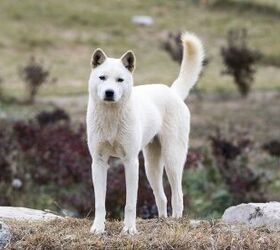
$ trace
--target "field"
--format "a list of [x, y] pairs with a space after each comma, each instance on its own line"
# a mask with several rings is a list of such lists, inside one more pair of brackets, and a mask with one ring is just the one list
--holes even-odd
[[[221, 216], [226, 207], [244, 202], [279, 201], [280, 193], [280, 53], [279, 32], [280, 2], [276, 0], [209, 0], [207, 5], [197, 0], [149, 0], [145, 1], [131, 0], [103, 1], [99, 0], [61, 1], [47, 0], [43, 1], [27, 0], [23, 1], [0, 1], [0, 136], [0, 205], [23, 206], [41, 209], [50, 209], [60, 214], [86, 218], [81, 220], [68, 219], [64, 222], [55, 221], [46, 225], [51, 231], [44, 230], [45, 225], [11, 222], [14, 237], [11, 243], [12, 248], [31, 246], [38, 249], [48, 246], [52, 248], [80, 246], [84, 249], [103, 246], [123, 248], [178, 248], [186, 245], [191, 249], [269, 249], [279, 249], [279, 235], [265, 231], [241, 228], [239, 233], [232, 232], [218, 220], [210, 220]], [[169, 31], [176, 32], [186, 30], [193, 31], [202, 39], [209, 64], [205, 67], [197, 85], [186, 101], [192, 114], [190, 141], [190, 153], [185, 168], [183, 180], [185, 208], [186, 217], [179, 221], [139, 220], [140, 235], [135, 238], [119, 237], [120, 221], [113, 221], [123, 217], [125, 193], [123, 166], [117, 161], [112, 163], [107, 203], [110, 217], [108, 238], [88, 238], [89, 218], [93, 216], [94, 199], [90, 173], [90, 160], [86, 145], [85, 122], [87, 99], [87, 83], [90, 71], [90, 58], [94, 48], [101, 47], [110, 56], [119, 57], [130, 48], [136, 53], [135, 84], [163, 83], [169, 85], [176, 79], [180, 67], [162, 47]], [[248, 46], [263, 55], [256, 65], [256, 73], [252, 82], [252, 89], [246, 99], [241, 97], [231, 76], [222, 74], [225, 68], [221, 54], [221, 47], [226, 45], [228, 31], [237, 28], [246, 28], [248, 33]], [[43, 84], [33, 104], [24, 102], [28, 92], [19, 72], [32, 55], [50, 71], [49, 83]], [[140, 155], [140, 187], [138, 203], [138, 217], [151, 219], [157, 215], [152, 193], [144, 173], [144, 162]], [[37, 114], [53, 119], [50, 113], [58, 108], [63, 109], [70, 118], [41, 125]], [[135, 25], [131, 20], [134, 15], [149, 15], [155, 20], [152, 26]], [[209, 224], [192, 229], [188, 218], [199, 218], [210, 219]], [[152, 230], [156, 237], [151, 240], [142, 232]], [[21, 187], [14, 186], [14, 180], [21, 181]], [[64, 228], [60, 238], [57, 233], [60, 227]], [[166, 191], [169, 198], [170, 190], [166, 184]]]
[[[35, 55], [51, 69], [52, 76], [58, 80], [55, 85], [43, 88], [40, 95], [69, 95], [87, 93], [87, 82], [90, 69], [89, 62], [91, 54], [94, 48], [101, 47], [111, 56], [120, 56], [128, 49], [133, 49], [137, 57], [137, 69], [135, 73], [135, 84], [156, 83], [162, 83], [171, 84], [177, 75], [178, 67], [161, 48], [161, 43], [168, 31], [189, 30], [195, 32], [203, 39], [206, 49], [207, 56], [212, 60], [199, 84], [198, 89], [216, 91], [233, 91], [234, 88], [229, 77], [220, 75], [223, 68], [220, 52], [221, 45], [225, 44], [226, 35], [228, 30], [235, 27], [243, 27], [248, 29], [250, 46], [263, 52], [266, 59], [279, 61], [280, 45], [276, 42], [279, 37], [277, 33], [280, 8], [278, 0], [258, 2], [274, 10], [272, 15], [264, 11], [260, 11], [256, 8], [243, 7], [242, 3], [251, 1], [229, 1], [228, 5], [216, 3], [207, 7], [200, 6], [193, 1], [160, 1], [156, 0], [140, 1], [76, 1], [58, 1], [49, 0], [39, 3], [33, 0], [29, 0], [22, 2], [12, 2], [0, 1], [0, 26], [1, 76], [4, 80], [5, 89], [11, 94], [21, 96], [23, 92], [21, 81], [18, 77], [18, 67], [22, 66], [31, 55]], [[259, 67], [256, 77], [255, 89], [263, 90], [279, 89], [280, 74], [278, 68], [267, 64]], [[131, 22], [132, 15], [150, 15], [154, 18], [155, 24], [149, 27], [139, 27]], [[231, 2], [235, 2], [232, 8]], [[240, 7], [237, 3], [241, 3]]]

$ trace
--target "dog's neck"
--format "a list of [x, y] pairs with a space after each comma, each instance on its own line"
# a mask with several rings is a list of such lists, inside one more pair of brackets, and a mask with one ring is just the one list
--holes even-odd
[[128, 113], [130, 109], [129, 106], [129, 99], [125, 102], [115, 103], [105, 103], [95, 99], [90, 96], [89, 105], [93, 106], [90, 110], [94, 113], [91, 114], [96, 132], [102, 139], [102, 140], [107, 141], [111, 144], [116, 140], [121, 131], [123, 126], [125, 126], [125, 122]]

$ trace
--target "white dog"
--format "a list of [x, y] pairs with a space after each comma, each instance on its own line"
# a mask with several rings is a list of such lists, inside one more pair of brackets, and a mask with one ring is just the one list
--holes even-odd
[[188, 148], [188, 141], [190, 126], [190, 113], [184, 101], [190, 90], [196, 82], [202, 67], [203, 55], [204, 57], [202, 42], [194, 35], [186, 32], [182, 36], [183, 50], [183, 58], [179, 75], [171, 87], [161, 84], [145, 85], [133, 87], [133, 78], [132, 73], [135, 67], [135, 57], [132, 51], [126, 52], [120, 59], [110, 58], [100, 49], [95, 50], [92, 57], [92, 70], [89, 81], [89, 96], [87, 114], [87, 128], [88, 144], [92, 160], [92, 176], [95, 194], [95, 219], [90, 231], [96, 234], [105, 232], [105, 220], [106, 212], [105, 207], [108, 161], [111, 156], [120, 158], [123, 162], [125, 167], [126, 187], [126, 201], [123, 233], [136, 234], [136, 209], [138, 182], [138, 154], [142, 149], [144, 154], [146, 173], [154, 194], [159, 216], [167, 217], [167, 201], [162, 182], [163, 170], [165, 169], [172, 190], [172, 217], [178, 218], [182, 216], [183, 209], [182, 174]]

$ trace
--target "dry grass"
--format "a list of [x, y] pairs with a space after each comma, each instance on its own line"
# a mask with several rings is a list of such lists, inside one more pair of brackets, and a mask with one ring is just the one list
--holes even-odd
[[6, 249], [104, 249], [102, 248], [111, 249], [255, 249], [279, 249], [280, 245], [280, 234], [263, 229], [254, 229], [243, 226], [230, 226], [218, 221], [212, 221], [203, 223], [196, 227], [192, 226], [187, 218], [176, 220], [166, 219], [168, 220], [138, 220], [138, 226], [139, 234], [135, 236], [127, 236], [121, 234], [122, 222], [116, 221], [107, 223], [107, 234], [100, 236], [89, 235], [89, 230], [91, 221], [87, 219], [77, 219], [70, 218], [62, 220], [57, 220], [49, 222], [24, 222], [8, 221], [13, 234], [12, 240]]

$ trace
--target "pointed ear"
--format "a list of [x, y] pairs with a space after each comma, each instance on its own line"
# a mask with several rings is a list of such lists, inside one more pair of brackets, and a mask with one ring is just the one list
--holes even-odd
[[124, 66], [131, 72], [135, 69], [136, 59], [134, 54], [133, 51], [127, 51], [121, 58], [121, 60]]
[[98, 48], [99, 49], [96, 49], [93, 53], [91, 60], [91, 64], [93, 68], [95, 68], [100, 65], [105, 61], [107, 57], [105, 53], [102, 49]]

